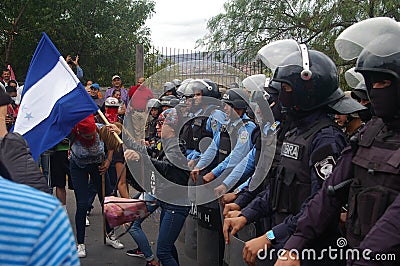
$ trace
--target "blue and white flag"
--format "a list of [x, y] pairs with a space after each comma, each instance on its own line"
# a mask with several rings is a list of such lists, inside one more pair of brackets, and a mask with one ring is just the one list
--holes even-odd
[[14, 132], [20, 133], [27, 141], [35, 161], [41, 153], [56, 145], [69, 134], [74, 125], [98, 110], [97, 106], [59, 52], [47, 35], [44, 33], [34, 54], [28, 70], [22, 95], [21, 103], [14, 128]]

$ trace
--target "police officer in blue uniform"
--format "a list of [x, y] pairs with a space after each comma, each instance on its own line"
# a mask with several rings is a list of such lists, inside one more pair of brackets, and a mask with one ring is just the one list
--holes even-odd
[[[222, 100], [225, 104], [224, 111], [228, 120], [221, 127], [214, 136], [214, 140], [205, 152], [201, 155], [200, 160], [192, 172], [192, 178], [196, 179], [200, 171], [199, 184], [211, 182], [214, 178], [219, 176], [224, 173], [224, 177], [241, 161], [251, 149], [252, 145], [250, 137], [255, 125], [245, 113], [248, 103], [248, 94], [242, 89], [229, 89]], [[221, 215], [219, 205], [217, 201], [213, 201], [210, 203], [197, 206], [199, 220], [197, 244], [198, 242], [197, 259], [199, 265], [222, 265], [223, 249], [224, 247], [222, 233]], [[219, 165], [214, 165], [216, 161]]]
[[[223, 97], [222, 101], [225, 103], [224, 110], [229, 120], [226, 124], [222, 126], [219, 135], [216, 139], [215, 146], [213, 147], [218, 147], [217, 155], [218, 159], [218, 165], [203, 177], [203, 180], [206, 184], [210, 182], [221, 175], [225, 171], [231, 171], [246, 155], [250, 150], [252, 148], [251, 137], [252, 132], [256, 126], [255, 125], [246, 114], [246, 110], [248, 106], [248, 95], [241, 89], [229, 89]], [[214, 150], [209, 149], [202, 158], [209, 158], [209, 154], [213, 154]], [[199, 169], [203, 168], [201, 159], [197, 165]]]
[[[206, 150], [219, 127], [225, 118], [224, 113], [220, 110], [220, 103], [217, 99], [219, 94], [217, 85], [213, 81], [206, 79], [194, 79], [183, 85], [182, 91], [188, 105], [191, 105], [190, 116], [186, 117], [184, 124], [180, 132], [180, 137], [184, 142], [188, 152], [187, 156], [188, 166], [192, 169], [199, 157], [202, 151]], [[193, 259], [197, 259], [197, 217], [198, 215], [196, 201], [196, 194], [193, 190], [189, 190], [189, 199], [192, 203], [192, 207], [190, 211], [190, 215], [186, 222], [185, 247], [185, 252], [187, 256]], [[189, 186], [196, 186], [196, 182], [190, 179]], [[215, 160], [209, 163], [206, 167], [214, 167]]]
[[[369, 39], [361, 46], [362, 50], [358, 57], [355, 70], [363, 75], [371, 102], [376, 115], [363, 129], [352, 146], [345, 149], [333, 173], [324, 183], [321, 190], [308, 204], [303, 211], [293, 235], [284, 246], [285, 251], [276, 265], [300, 265], [300, 261], [289, 252], [292, 248], [301, 251], [305, 248], [315, 243], [328, 231], [337, 226], [341, 209], [344, 204], [349, 203], [346, 226], [346, 240], [342, 239], [354, 252], [358, 251], [359, 256], [348, 256], [348, 265], [399, 265], [400, 253], [400, 229], [398, 225], [398, 219], [400, 215], [400, 182], [399, 178], [400, 168], [400, 52], [398, 44], [400, 40], [400, 27], [394, 20], [387, 18], [373, 18], [358, 23], [345, 30], [338, 38], [337, 42], [345, 35], [346, 44], [353, 42], [353, 36], [368, 35], [370, 30], [380, 29], [381, 34]], [[354, 38], [355, 50], [342, 45], [337, 50], [341, 56], [346, 55], [350, 51], [360, 51], [360, 43]]]
[[[347, 138], [327, 114], [334, 111], [341, 113], [351, 113], [364, 108], [351, 98], [345, 98], [343, 92], [338, 86], [338, 75], [336, 67], [332, 60], [323, 53], [313, 50], [308, 50], [304, 44], [300, 44], [298, 50], [285, 57], [275, 71], [273, 80], [281, 83], [279, 98], [282, 105], [286, 110], [288, 120], [293, 123], [292, 129], [287, 132], [281, 150], [281, 160], [275, 175], [270, 181], [264, 198], [258, 198], [241, 211], [241, 216], [224, 221], [224, 233], [226, 241], [229, 241], [228, 230], [232, 228], [233, 235], [246, 224], [259, 217], [270, 217], [274, 226], [267, 234], [246, 242], [243, 252], [243, 259], [248, 263], [254, 263], [259, 250], [272, 247], [279, 249], [286, 241], [290, 235], [291, 228], [296, 227], [298, 216], [301, 206], [309, 200], [310, 196], [317, 192], [324, 180], [329, 176], [342, 150], [348, 143]], [[319, 243], [321, 248], [330, 243], [333, 234]], [[337, 261], [331, 265], [340, 265]]]

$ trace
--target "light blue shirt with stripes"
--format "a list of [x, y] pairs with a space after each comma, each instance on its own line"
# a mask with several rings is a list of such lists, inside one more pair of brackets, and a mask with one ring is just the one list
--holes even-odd
[[58, 200], [52, 196], [25, 185], [18, 184], [5, 179], [0, 176], [0, 265], [80, 265], [76, 249], [76, 245], [71, 226], [68, 218], [64, 209]]

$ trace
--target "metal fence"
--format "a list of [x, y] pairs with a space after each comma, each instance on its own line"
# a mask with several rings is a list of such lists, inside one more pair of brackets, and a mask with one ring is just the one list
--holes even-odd
[[147, 76], [146, 82], [147, 86], [151, 88], [155, 94], [159, 94], [162, 90], [163, 84], [174, 79], [184, 80], [190, 78], [210, 79], [217, 83], [220, 87], [230, 87], [232, 83], [236, 83], [240, 85], [242, 80], [246, 77], [251, 75], [263, 73], [265, 68], [262, 62], [253, 58], [246, 58], [237, 53], [232, 53], [227, 51], [209, 52], [204, 52], [161, 47], [161, 48], [152, 47], [147, 51], [145, 50], [144, 56], [145, 76]]

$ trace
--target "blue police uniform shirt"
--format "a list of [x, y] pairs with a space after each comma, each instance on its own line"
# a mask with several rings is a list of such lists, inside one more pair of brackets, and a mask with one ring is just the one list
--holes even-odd
[[255, 168], [255, 158], [256, 150], [255, 145], [249, 152], [244, 159], [239, 162], [234, 168], [230, 174], [224, 179], [223, 184], [229, 189], [231, 188], [242, 178], [249, 175]]
[[219, 132], [222, 125], [227, 123], [226, 119], [226, 115], [223, 111], [219, 110], [215, 110], [210, 116], [207, 121], [206, 126], [206, 130], [213, 133], [213, 138], [209, 146], [203, 154], [199, 153], [190, 158], [194, 160], [200, 157], [200, 159], [196, 166], [197, 168], [202, 169], [208, 166], [212, 162], [218, 151], [220, 140], [220, 136]]
[[[216, 177], [220, 176], [225, 169], [234, 168], [243, 159], [253, 146], [251, 139], [251, 132], [255, 129], [256, 125], [251, 121], [247, 121], [249, 122], [245, 123], [239, 128], [237, 136], [237, 140], [236, 144], [234, 148], [228, 156], [211, 171], [214, 175]], [[232, 123], [233, 126], [236, 126], [242, 119], [239, 119]], [[244, 113], [242, 120], [249, 120], [249, 117]]]

